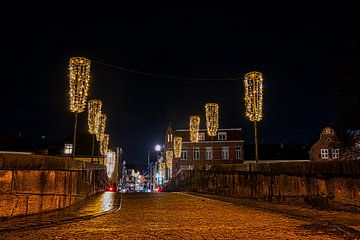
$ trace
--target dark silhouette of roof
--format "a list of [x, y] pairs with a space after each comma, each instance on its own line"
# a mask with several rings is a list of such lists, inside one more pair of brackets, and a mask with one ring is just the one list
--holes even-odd
[[0, 137], [0, 151], [23, 152], [33, 152], [34, 150], [30, 145], [24, 138], [21, 134], [21, 133], [17, 134], [9, 134], [1, 136]]

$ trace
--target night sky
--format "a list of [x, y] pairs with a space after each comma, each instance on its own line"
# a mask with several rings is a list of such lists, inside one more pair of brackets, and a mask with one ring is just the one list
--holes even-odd
[[[96, 98], [103, 100], [103, 110], [108, 116], [108, 129], [112, 145], [122, 147], [125, 160], [130, 163], [142, 164], [146, 162], [148, 149], [163, 142], [165, 131], [170, 120], [175, 128], [187, 128], [189, 116], [195, 114], [201, 115], [201, 125], [205, 128], [204, 115], [205, 102], [218, 102], [220, 106], [220, 128], [243, 127], [245, 143], [252, 143], [252, 123], [245, 118], [243, 81], [239, 80], [220, 80], [226, 78], [243, 77], [245, 73], [256, 70], [262, 72], [264, 77], [264, 119], [259, 125], [259, 134], [261, 143], [297, 142], [307, 144], [317, 137], [324, 126], [334, 125], [334, 109], [330, 100], [332, 91], [331, 77], [335, 71], [359, 54], [360, 32], [351, 16], [328, 15], [315, 17], [267, 16], [262, 17], [221, 14], [202, 16], [198, 14], [181, 15], [123, 15], [117, 16], [103, 17], [73, 25], [68, 21], [49, 21], [25, 19], [13, 19], [1, 22], [1, 75], [0, 114], [1, 120], [0, 135], [21, 132], [29, 142], [34, 143], [43, 135], [51, 142], [60, 141], [73, 132], [73, 114], [68, 111], [68, 59], [73, 56], [82, 56], [92, 60], [89, 99]], [[182, 80], [154, 77], [128, 72], [105, 65], [100, 62], [134, 70], [176, 77], [185, 77], [193, 80]], [[80, 114], [79, 131], [87, 131], [87, 112]], [[195, 80], [202, 78], [214, 78], [219, 80]]]

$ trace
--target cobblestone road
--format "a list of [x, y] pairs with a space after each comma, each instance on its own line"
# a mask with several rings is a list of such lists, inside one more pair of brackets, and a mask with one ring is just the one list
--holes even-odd
[[216, 200], [178, 193], [132, 193], [123, 195], [121, 210], [87, 220], [74, 222], [45, 228], [1, 233], [0, 239], [349, 239], [346, 235], [338, 230], [318, 225], [302, 220], [295, 219], [278, 214], [259, 210], [244, 206], [239, 206]]

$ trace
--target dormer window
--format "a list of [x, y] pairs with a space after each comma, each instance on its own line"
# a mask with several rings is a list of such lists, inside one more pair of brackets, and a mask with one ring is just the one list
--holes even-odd
[[227, 135], [226, 132], [219, 132], [218, 135], [218, 140], [226, 140], [227, 139]]

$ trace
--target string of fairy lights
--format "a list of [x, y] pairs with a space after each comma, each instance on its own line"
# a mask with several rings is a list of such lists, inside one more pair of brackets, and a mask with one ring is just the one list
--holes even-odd
[[[73, 143], [73, 157], [75, 153], [76, 140], [77, 118], [78, 114], [85, 110], [87, 101], [90, 77], [90, 60], [83, 57], [72, 57], [69, 61], [69, 83], [70, 111], [75, 113], [75, 119]], [[262, 111], [263, 107], [263, 77], [261, 72], [253, 71], [245, 74], [244, 79], [245, 99], [245, 114], [248, 119], [254, 123], [255, 147], [255, 154], [256, 164], [258, 161], [257, 122], [261, 121], [263, 117]], [[99, 147], [100, 154], [104, 155], [108, 153], [109, 138], [109, 134], [105, 134], [107, 117], [102, 111], [102, 101], [97, 99], [93, 99], [88, 101], [88, 121], [89, 133], [93, 135], [93, 143], [92, 156], [94, 153], [94, 138], [100, 142]], [[219, 128], [219, 103], [205, 103], [205, 111], [207, 134], [212, 137], [216, 136]], [[154, 77], [165, 78], [169, 78], [181, 80], [240, 80], [240, 77], [224, 78], [189, 78], [173, 76], [167, 76], [159, 74], [149, 73], [126, 68], [104, 63], [99, 61], [93, 60], [95, 62], [116, 69], [133, 73]], [[189, 127], [190, 141], [194, 143], [199, 142], [200, 116], [190, 116], [189, 123]], [[180, 158], [182, 145], [182, 137], [174, 136], [174, 151], [166, 152], [166, 164], [172, 161], [173, 157]]]
[[[73, 147], [72, 152], [74, 158], [75, 155], [76, 140], [77, 120], [77, 115], [85, 110], [86, 106], [87, 99], [89, 87], [90, 75], [90, 60], [86, 58], [82, 57], [71, 57], [69, 61], [69, 89], [70, 107], [70, 111], [75, 113], [74, 135], [73, 138]], [[92, 156], [94, 155], [94, 140], [96, 135], [96, 139], [99, 143], [99, 151], [101, 155], [106, 155], [108, 152], [109, 138], [109, 134], [105, 134], [106, 128], [106, 122], [107, 118], [106, 114], [102, 113], [102, 101], [98, 99], [92, 99], [88, 101], [88, 125], [89, 133], [93, 135]]]

